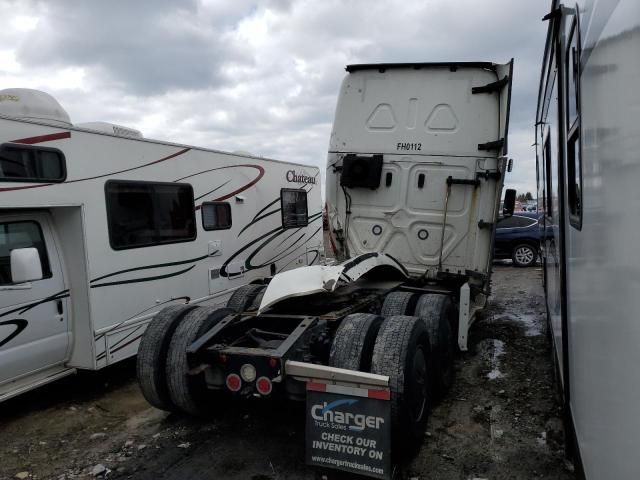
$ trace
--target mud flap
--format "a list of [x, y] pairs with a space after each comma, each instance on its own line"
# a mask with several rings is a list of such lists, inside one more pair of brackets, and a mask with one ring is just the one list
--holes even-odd
[[388, 388], [362, 388], [312, 381], [307, 383], [306, 446], [306, 463], [313, 466], [339, 470], [380, 479], [392, 479], [391, 443], [390, 392]]

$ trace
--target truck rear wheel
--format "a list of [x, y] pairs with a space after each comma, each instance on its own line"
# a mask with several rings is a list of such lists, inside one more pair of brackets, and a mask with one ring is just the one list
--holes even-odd
[[368, 372], [371, 365], [371, 359], [375, 342], [383, 317], [373, 314], [357, 313], [346, 316], [340, 324], [336, 332], [331, 348], [329, 356], [329, 365], [333, 367]]
[[383, 316], [406, 315], [413, 315], [413, 311], [415, 307], [419, 294], [399, 291], [387, 294], [383, 303], [380, 314]]
[[225, 317], [235, 313], [231, 308], [198, 307], [187, 314], [179, 323], [171, 340], [166, 357], [166, 378], [169, 396], [172, 403], [179, 409], [188, 414], [197, 416], [206, 414], [211, 405], [206, 405], [206, 399], [208, 391], [202, 374], [194, 375], [189, 375], [189, 371], [197, 365], [189, 365], [186, 350], [191, 344]]
[[434, 394], [440, 397], [450, 388], [453, 382], [455, 372], [453, 363], [455, 351], [452, 323], [455, 311], [453, 304], [449, 296], [440, 294], [422, 294], [419, 299], [414, 314], [424, 320], [429, 336], [433, 361], [432, 364], [433, 368], [430, 376]]
[[175, 407], [170, 399], [166, 382], [165, 369], [165, 360], [171, 339], [181, 319], [190, 311], [196, 307], [193, 305], [172, 305], [164, 308], [151, 320], [141, 340], [137, 357], [137, 377], [141, 391], [147, 402], [157, 408], [168, 411], [173, 411]]
[[392, 316], [386, 318], [382, 324], [375, 343], [372, 360], [371, 373], [389, 375], [391, 396], [391, 412], [392, 454], [396, 456], [403, 452], [412, 453], [415, 448], [419, 446], [424, 437], [430, 406], [429, 378], [430, 350], [429, 336], [424, 321], [418, 317], [402, 316]]
[[[235, 312], [239, 312], [251, 310], [254, 305], [257, 296], [263, 294], [267, 286], [256, 284], [248, 284], [236, 289], [227, 302], [226, 306], [233, 309]], [[257, 309], [257, 307], [252, 309]]]

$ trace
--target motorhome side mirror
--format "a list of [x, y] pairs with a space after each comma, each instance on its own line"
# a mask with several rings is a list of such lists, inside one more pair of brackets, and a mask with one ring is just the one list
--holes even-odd
[[27, 248], [20, 248], [11, 250], [10, 254], [11, 282], [17, 284], [42, 279], [43, 275], [39, 253], [37, 249], [32, 247]]
[[507, 172], [512, 172], [513, 166], [513, 160], [514, 159], [510, 158], [507, 163]]
[[516, 190], [512, 189], [507, 189], [505, 192], [505, 196], [503, 206], [503, 217], [509, 217], [513, 215], [515, 207], [516, 194]]

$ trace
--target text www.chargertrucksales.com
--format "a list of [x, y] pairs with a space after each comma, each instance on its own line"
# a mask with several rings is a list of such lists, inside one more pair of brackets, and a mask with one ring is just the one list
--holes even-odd
[[343, 460], [339, 460], [334, 458], [329, 458], [318, 456], [312, 456], [312, 461], [317, 463], [321, 463], [329, 465], [333, 465], [339, 468], [343, 467], [347, 467], [356, 470], [377, 474], [384, 474], [384, 469], [382, 468], [373, 467], [369, 465], [363, 464], [356, 462]]

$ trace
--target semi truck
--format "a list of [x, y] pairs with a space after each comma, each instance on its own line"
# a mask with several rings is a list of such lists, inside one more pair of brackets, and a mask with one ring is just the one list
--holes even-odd
[[[138, 379], [145, 398], [156, 408], [196, 415], [209, 413], [228, 397], [266, 397], [307, 401], [307, 462], [313, 465], [340, 469], [380, 478], [389, 478], [392, 463], [405, 452], [413, 451], [423, 440], [430, 407], [453, 382], [455, 349], [468, 350], [468, 330], [489, 297], [494, 233], [508, 161], [506, 155], [513, 61], [503, 64], [479, 62], [350, 65], [340, 88], [327, 161], [326, 192], [328, 226], [335, 263], [297, 268], [257, 280], [235, 291], [224, 308], [209, 308], [192, 305], [170, 306], [158, 313], [143, 336], [138, 357]], [[507, 215], [512, 212], [515, 196], [512, 190], [505, 202]]]

